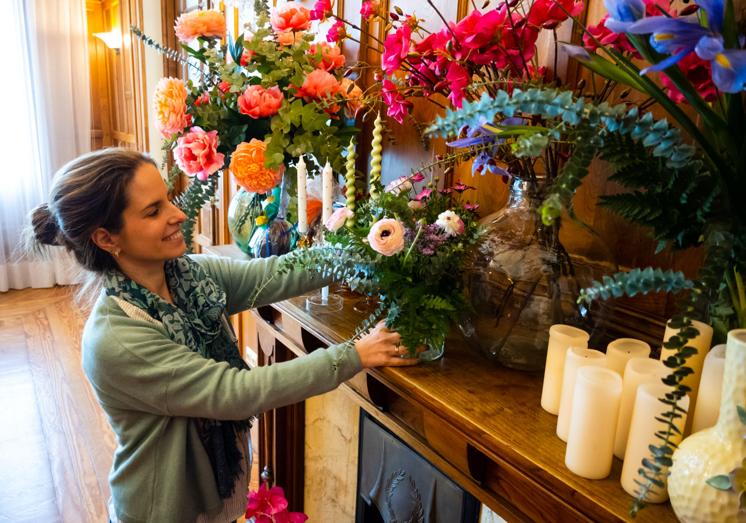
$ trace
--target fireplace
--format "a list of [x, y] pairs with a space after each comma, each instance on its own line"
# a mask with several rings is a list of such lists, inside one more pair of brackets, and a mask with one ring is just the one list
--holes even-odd
[[358, 492], [355, 523], [474, 523], [478, 521], [480, 504], [477, 499], [447, 477], [420, 455], [369, 416], [366, 412], [361, 411], [360, 426], [360, 440], [358, 464]]

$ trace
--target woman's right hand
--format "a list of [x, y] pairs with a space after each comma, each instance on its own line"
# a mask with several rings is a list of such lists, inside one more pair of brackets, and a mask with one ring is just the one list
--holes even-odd
[[369, 368], [381, 366], [404, 366], [417, 364], [419, 360], [416, 358], [408, 358], [402, 357], [408, 353], [408, 348], [401, 344], [401, 337], [397, 332], [389, 330], [385, 325], [385, 321], [381, 321], [365, 335], [355, 342], [355, 346], [361, 361], [363, 368]]

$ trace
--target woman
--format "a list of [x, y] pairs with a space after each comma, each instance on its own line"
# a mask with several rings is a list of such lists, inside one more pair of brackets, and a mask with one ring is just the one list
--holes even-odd
[[400, 336], [380, 324], [353, 344], [336, 345], [295, 360], [249, 371], [239, 354], [226, 316], [246, 309], [259, 283], [270, 281], [258, 297], [257, 305], [272, 303], [328, 284], [318, 277], [297, 271], [272, 279], [278, 258], [239, 261], [207, 256], [184, 256], [186, 248], [180, 227], [186, 216], [168, 200], [167, 188], [152, 160], [141, 153], [119, 149], [106, 149], [84, 155], [63, 167], [56, 175], [49, 203], [36, 208], [31, 218], [37, 243], [64, 246], [97, 278], [103, 288], [86, 323], [82, 341], [82, 366], [119, 441], [110, 476], [114, 522], [230, 522], [244, 513], [249, 462], [247, 448], [249, 420], [264, 411], [301, 401], [332, 389], [364, 368], [386, 365], [410, 365], [417, 361], [400, 357], [407, 349], [399, 345]]

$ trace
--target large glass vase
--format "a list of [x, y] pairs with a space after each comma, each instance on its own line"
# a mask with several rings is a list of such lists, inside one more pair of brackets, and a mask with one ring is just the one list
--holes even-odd
[[571, 254], [563, 243], [559, 223], [549, 226], [542, 225], [538, 210], [540, 199], [534, 184], [514, 178], [507, 206], [481, 221], [486, 230], [486, 236], [472, 265], [466, 272], [466, 289], [474, 310], [462, 320], [461, 328], [469, 343], [478, 348], [491, 359], [512, 368], [528, 371], [540, 371], [544, 369], [550, 325], [561, 323], [568, 324], [587, 330], [592, 339], [600, 337], [598, 311], [593, 312], [576, 301], [580, 289], [614, 270], [608, 251], [598, 237], [582, 227], [573, 232], [573, 246], [582, 248]]
[[256, 217], [262, 213], [262, 196], [244, 189], [240, 188], [230, 201], [227, 216], [228, 227], [234, 243], [245, 253], [249, 255], [253, 255], [250, 245], [250, 241], [255, 229], [255, 223]]

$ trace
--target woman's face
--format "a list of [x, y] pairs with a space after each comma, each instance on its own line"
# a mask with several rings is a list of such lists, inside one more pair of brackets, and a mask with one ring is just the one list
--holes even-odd
[[118, 261], [120, 265], [147, 265], [153, 263], [160, 263], [183, 255], [186, 250], [186, 246], [180, 227], [186, 218], [185, 214], [169, 201], [166, 185], [156, 167], [149, 163], [143, 163], [136, 171], [127, 188], [127, 205], [123, 213], [123, 226], [120, 232], [112, 235], [120, 251]]

